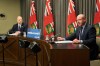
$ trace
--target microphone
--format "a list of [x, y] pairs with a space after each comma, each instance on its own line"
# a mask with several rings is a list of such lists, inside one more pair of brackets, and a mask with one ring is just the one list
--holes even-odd
[[49, 38], [48, 34], [46, 37], [47, 44], [48, 43], [54, 44], [54, 38], [58, 36], [59, 35], [61, 34], [59, 33], [55, 35], [53, 35]]
[[62, 33], [59, 33], [57, 34], [53, 36], [51, 36], [51, 38], [48, 39], [52, 41], [53, 40], [55, 40], [53, 39], [61, 34]]
[[55, 41], [55, 37], [57, 37], [61, 34], [59, 33], [55, 35], [48, 39], [50, 40], [50, 44], [55, 44], [54, 39]]
[[30, 44], [30, 42], [26, 40], [19, 39], [19, 46], [22, 48], [27, 48]]
[[31, 52], [37, 53], [41, 51], [41, 49], [37, 43], [37, 42], [34, 41], [31, 43], [30, 44], [28, 47], [29, 48], [33, 51]]
[[27, 46], [31, 49], [33, 48], [35, 44], [37, 44], [35, 41], [29, 44], [31, 45]]
[[9, 40], [8, 39], [6, 35], [0, 35], [0, 43], [5, 43]]

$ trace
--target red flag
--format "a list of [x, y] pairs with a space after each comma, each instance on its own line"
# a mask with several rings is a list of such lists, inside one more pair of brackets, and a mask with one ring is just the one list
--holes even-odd
[[96, 0], [96, 10], [94, 18], [94, 25], [96, 29], [96, 35], [99, 36], [100, 36], [100, 0]]
[[29, 28], [31, 28], [36, 29], [37, 27], [37, 23], [35, 10], [34, 3], [34, 1], [31, 1], [30, 12], [30, 17]]
[[54, 28], [53, 15], [51, 11], [52, 10], [50, 4], [50, 0], [46, 0], [46, 3], [44, 16], [43, 28], [44, 30], [43, 29], [44, 37], [45, 39], [47, 34], [50, 38], [53, 34], [54, 36]]
[[68, 9], [68, 16], [66, 22], [66, 26], [67, 32], [66, 30], [66, 35], [70, 35], [71, 34], [76, 30], [77, 24], [76, 19], [75, 6], [73, 1], [71, 0], [69, 0]]

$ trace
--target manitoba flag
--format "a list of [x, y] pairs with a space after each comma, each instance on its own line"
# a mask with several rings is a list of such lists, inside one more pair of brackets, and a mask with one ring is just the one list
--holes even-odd
[[50, 38], [53, 34], [54, 36], [54, 28], [53, 15], [51, 11], [52, 11], [52, 9], [50, 5], [50, 0], [46, 0], [46, 4], [45, 8], [44, 17], [43, 28], [44, 38], [45, 38], [47, 34]]
[[37, 27], [37, 23], [35, 10], [34, 3], [34, 1], [31, 1], [30, 12], [30, 17], [29, 24], [29, 28], [31, 28], [36, 29]]
[[68, 16], [66, 20], [66, 30], [67, 28], [66, 34], [67, 36], [71, 34], [76, 30], [77, 24], [76, 19], [75, 6], [73, 1], [71, 0], [69, 0], [68, 9]]
[[96, 9], [94, 19], [94, 25], [96, 29], [96, 35], [99, 36], [100, 36], [100, 0], [96, 0]]

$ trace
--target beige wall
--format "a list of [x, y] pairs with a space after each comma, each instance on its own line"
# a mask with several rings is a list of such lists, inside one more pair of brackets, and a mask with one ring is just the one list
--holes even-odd
[[12, 28], [13, 24], [17, 23], [16, 22], [16, 18], [19, 14], [20, 16], [20, 0], [0, 0], [0, 13], [4, 13], [6, 16], [6, 18], [4, 19], [0, 19], [0, 34], [3, 34], [4, 32], [4, 34], [8, 32], [8, 30]]

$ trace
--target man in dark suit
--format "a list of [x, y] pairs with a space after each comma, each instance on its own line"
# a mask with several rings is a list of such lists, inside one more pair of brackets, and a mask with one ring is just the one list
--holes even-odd
[[12, 28], [9, 32], [9, 34], [14, 34], [15, 36], [22, 35], [25, 31], [26, 33], [27, 27], [23, 22], [23, 20], [21, 16], [18, 16], [17, 19], [17, 24], [14, 24]]
[[76, 29], [75, 33], [74, 33], [68, 37], [64, 38], [60, 37], [56, 38], [59, 40], [72, 40], [73, 44], [80, 44], [81, 43], [85, 45], [90, 48], [90, 60], [93, 60], [97, 58], [98, 54], [98, 47], [96, 43], [96, 30], [93, 26], [86, 23], [86, 19], [84, 14], [79, 14], [77, 17], [77, 23], [79, 27]]

